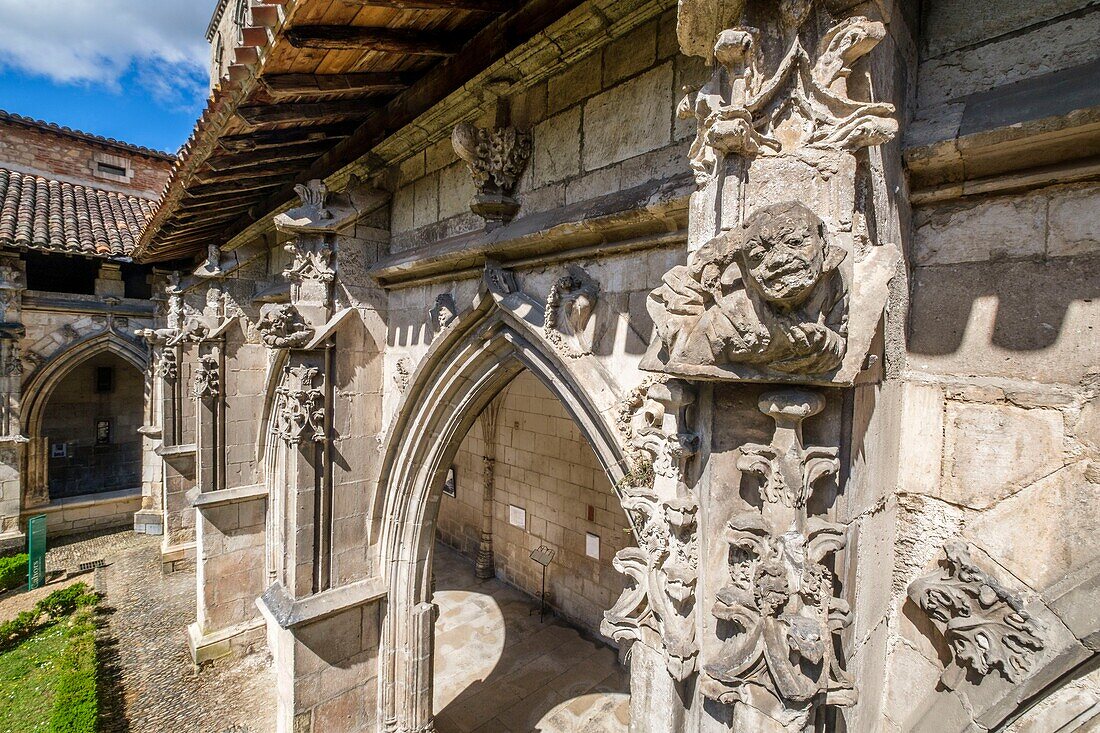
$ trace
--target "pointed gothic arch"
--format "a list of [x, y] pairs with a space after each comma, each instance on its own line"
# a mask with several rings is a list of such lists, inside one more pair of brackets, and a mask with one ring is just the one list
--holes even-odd
[[381, 717], [385, 730], [420, 731], [431, 722], [433, 607], [431, 603], [430, 572], [436, 519], [445, 474], [464, 436], [483, 409], [525, 368], [560, 400], [590, 444], [614, 487], [619, 486], [628, 469], [616, 425], [620, 388], [592, 355], [565, 359], [543, 335], [544, 306], [505, 282], [507, 273], [491, 269], [486, 272], [487, 285], [474, 302], [432, 345], [414, 372], [387, 435], [370, 540], [377, 550], [378, 564], [388, 590], [380, 658]]

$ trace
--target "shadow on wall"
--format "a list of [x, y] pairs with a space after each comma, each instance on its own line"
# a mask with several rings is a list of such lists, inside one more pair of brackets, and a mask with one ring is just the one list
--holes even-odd
[[[989, 334], [993, 346], [1012, 351], [1035, 351], [1052, 347], [1062, 337], [1071, 338], [1075, 320], [1070, 311], [1077, 305], [1087, 306], [1100, 296], [1100, 259], [1088, 256], [1038, 261], [1025, 260], [972, 263], [919, 267], [914, 270], [909, 321], [909, 350], [915, 354], [944, 355], [956, 352], [967, 337], [967, 330], [981, 329], [985, 322], [991, 321]], [[1096, 321], [1078, 316], [1079, 322]]]

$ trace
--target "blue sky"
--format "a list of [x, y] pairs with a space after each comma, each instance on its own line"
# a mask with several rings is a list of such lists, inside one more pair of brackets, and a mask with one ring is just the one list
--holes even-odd
[[173, 153], [186, 139], [204, 105], [207, 92], [208, 47], [203, 36], [216, 0], [0, 0], [0, 109]]

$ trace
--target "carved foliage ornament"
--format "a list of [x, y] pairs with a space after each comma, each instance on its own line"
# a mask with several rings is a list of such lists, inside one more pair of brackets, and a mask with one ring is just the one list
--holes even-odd
[[620, 423], [628, 424], [628, 443], [634, 459], [653, 466], [653, 475], [639, 481], [647, 472], [635, 470], [627, 478], [628, 485], [621, 487], [622, 503], [636, 530], [639, 546], [619, 551], [612, 565], [629, 578], [628, 586], [612, 609], [606, 613], [601, 626], [602, 632], [618, 641], [640, 641], [655, 649], [663, 649], [669, 675], [682, 682], [697, 670], [698, 647], [694, 612], [698, 574], [697, 501], [682, 481], [686, 465], [697, 449], [698, 436], [685, 430], [687, 409], [694, 397], [681, 382], [650, 381], [634, 392], [625, 404]]
[[[704, 668], [703, 695], [725, 704], [744, 702], [759, 708], [795, 732], [813, 724], [820, 704], [850, 705], [855, 699], [852, 680], [835, 651], [834, 636], [851, 622], [848, 603], [835, 595], [831, 556], [846, 545], [845, 527], [809, 514], [808, 503], [816, 482], [838, 470], [835, 448], [804, 446], [801, 422], [824, 409], [824, 399], [816, 393], [793, 389], [767, 393], [760, 398], [759, 409], [777, 422], [770, 445], [745, 444], [737, 468], [761, 476], [759, 510], [736, 515], [727, 524], [729, 583], [718, 590], [712, 611], [719, 620], [721, 651]], [[751, 691], [762, 688], [770, 694], [762, 697]]]
[[267, 346], [273, 348], [298, 348], [308, 343], [313, 336], [314, 330], [309, 324], [304, 321], [295, 307], [290, 304], [266, 304], [261, 310], [257, 326], [262, 342]]
[[178, 366], [176, 354], [174, 349], [167, 348], [162, 350], [156, 362], [156, 375], [165, 380], [175, 381], [178, 377]]
[[580, 267], [570, 266], [568, 274], [558, 279], [551, 288], [545, 308], [543, 329], [545, 337], [564, 355], [573, 358], [590, 354], [593, 345], [595, 324], [593, 314], [600, 290], [599, 284]]
[[[1020, 682], [1030, 669], [1035, 656], [1045, 645], [1040, 627], [1023, 608], [1021, 599], [973, 563], [966, 544], [954, 540], [945, 545], [941, 570], [915, 580], [908, 588], [908, 595], [932, 620], [951, 646], [957, 667], [971, 670], [982, 678], [996, 670], [1009, 682]], [[957, 685], [959, 675], [948, 669], [943, 674], [943, 683], [951, 689]]]
[[766, 205], [748, 218], [742, 229], [723, 233], [689, 256], [689, 264], [673, 267], [663, 278], [664, 283], [650, 294], [646, 305], [655, 323], [666, 362], [682, 366], [743, 365], [758, 374], [823, 374], [834, 370], [841, 364], [847, 348], [848, 288], [838, 269], [847, 252], [831, 244], [823, 221], [798, 201]]
[[[789, 49], [772, 75], [765, 72], [759, 29], [741, 26], [720, 31], [713, 48], [714, 71], [710, 79], [697, 91], [688, 94], [677, 107], [680, 118], [697, 120], [697, 133], [689, 154], [698, 185], [704, 185], [722, 173], [726, 157], [735, 156], [751, 159], [761, 155], [804, 155], [815, 150], [851, 151], [885, 142], [897, 133], [892, 104], [855, 101], [848, 96], [847, 81], [853, 63], [870, 51], [885, 35], [884, 24], [861, 17], [851, 17], [831, 27], [822, 37], [814, 61], [802, 45], [798, 34], [792, 34]], [[811, 3], [804, 3], [800, 11], [788, 14], [788, 26], [800, 26]]]
[[276, 414], [273, 430], [277, 436], [292, 445], [299, 445], [307, 441], [321, 442], [325, 440], [325, 420], [324, 393], [322, 388], [323, 378], [317, 368], [302, 366], [288, 366], [284, 371], [283, 380], [275, 391], [283, 399]]
[[217, 398], [220, 393], [220, 372], [219, 361], [216, 356], [208, 354], [199, 357], [199, 361], [194, 373], [193, 393], [196, 398]]
[[461, 123], [455, 127], [452, 133], [452, 142], [455, 152], [467, 165], [477, 190], [471, 211], [491, 222], [505, 222], [511, 220], [519, 208], [519, 204], [513, 197], [517, 183], [525, 168], [531, 152], [531, 135], [511, 127], [501, 127], [490, 129], [479, 128], [471, 123]]

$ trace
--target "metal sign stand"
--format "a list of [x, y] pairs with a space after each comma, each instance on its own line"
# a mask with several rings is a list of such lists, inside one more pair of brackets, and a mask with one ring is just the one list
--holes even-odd
[[[530, 555], [531, 559], [542, 566], [542, 587], [540, 595], [540, 604], [538, 610], [541, 624], [544, 620], [546, 605], [546, 569], [556, 554], [555, 550], [545, 545], [540, 545], [537, 549], [533, 550]], [[531, 609], [529, 615], [534, 613], [534, 609]]]

